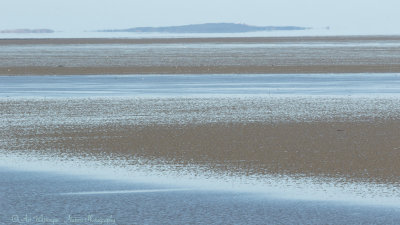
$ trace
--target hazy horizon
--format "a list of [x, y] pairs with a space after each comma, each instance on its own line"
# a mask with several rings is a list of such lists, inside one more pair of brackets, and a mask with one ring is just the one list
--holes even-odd
[[3, 11], [0, 15], [0, 30], [28, 28], [47, 28], [59, 31], [89, 31], [105, 29], [124, 29], [134, 27], [151, 27], [209, 23], [242, 23], [257, 26], [297, 26], [317, 28], [328, 27], [338, 30], [349, 30], [358, 33], [362, 32], [373, 33], [400, 33], [395, 21], [400, 21], [400, 15], [396, 12], [400, 5], [400, 1], [388, 0], [375, 1], [369, 0], [364, 1], [358, 0], [347, 1], [341, 0], [327, 0], [323, 1], [303, 0], [299, 1], [289, 0], [278, 0], [264, 1], [260, 0], [234, 1], [223, 0], [215, 1], [206, 0], [200, 1], [185, 1], [181, 0], [159, 1], [154, 0], [142, 1], [116, 0], [112, 1], [102, 0], [87, 0], [83, 2], [75, 0], [65, 1], [41, 0], [34, 1], [26, 0], [2, 0]]

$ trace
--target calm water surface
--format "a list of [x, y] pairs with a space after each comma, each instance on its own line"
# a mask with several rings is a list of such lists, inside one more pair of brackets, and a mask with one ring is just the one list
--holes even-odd
[[272, 196], [267, 197], [262, 195], [247, 193], [216, 191], [206, 191], [167, 186], [99, 180], [84, 177], [63, 175], [55, 173], [39, 172], [25, 172], [0, 168], [0, 224], [164, 224], [398, 224], [400, 220], [400, 208], [390, 208], [365, 206], [317, 201], [304, 201], [280, 200]]
[[96, 76], [92, 75], [84, 76], [0, 76], [0, 97], [50, 97], [99, 96], [167, 96], [171, 97], [178, 96], [210, 96], [215, 95], [220, 96], [247, 95], [287, 95], [291, 96], [300, 95], [316, 96], [321, 95], [332, 96], [400, 96], [400, 74], [292, 74], [264, 75], [257, 75], [104, 75]]

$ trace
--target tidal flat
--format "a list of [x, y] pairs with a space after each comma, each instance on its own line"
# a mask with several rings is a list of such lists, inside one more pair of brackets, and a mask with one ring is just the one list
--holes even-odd
[[11, 224], [23, 223], [84, 224], [106, 223], [111, 224], [218, 224], [222, 223], [257, 224], [344, 224], [395, 224], [399, 221], [400, 131], [400, 83], [397, 52], [400, 42], [397, 37], [309, 37], [305, 38], [195, 39], [148, 40], [112, 39], [0, 40], [0, 127], [0, 166], [1, 170], [0, 223]]

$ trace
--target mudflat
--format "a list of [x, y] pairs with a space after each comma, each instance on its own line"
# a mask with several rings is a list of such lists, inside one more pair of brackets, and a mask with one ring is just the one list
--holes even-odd
[[8, 151], [38, 151], [44, 154], [66, 154], [86, 156], [106, 155], [110, 158], [129, 160], [139, 158], [148, 163], [165, 163], [177, 168], [185, 167], [190, 170], [192, 164], [205, 167], [212, 171], [248, 175], [258, 175], [267, 174], [314, 177], [327, 177], [355, 181], [391, 183], [396, 184], [400, 175], [400, 125], [398, 99], [333, 99], [325, 98], [320, 100], [287, 98], [283, 99], [211, 99], [101, 99], [5, 100], [1, 101], [1, 116], [5, 118], [1, 124], [0, 138], [4, 140], [0, 147]]
[[352, 181], [363, 181], [389, 183], [397, 183], [400, 175], [400, 135], [400, 121], [368, 122], [341, 123], [337, 122], [330, 123], [314, 122], [310, 123], [254, 124], [216, 124], [173, 126], [166, 126], [158, 125], [141, 127], [133, 126], [96, 126], [82, 127], [78, 126], [62, 127], [36, 127], [37, 134], [14, 134], [18, 137], [29, 141], [23, 144], [25, 150], [31, 150], [47, 152], [52, 150], [61, 153], [77, 153], [85, 155], [108, 154], [127, 160], [133, 157], [139, 157], [143, 160], [152, 160], [166, 162], [177, 167], [192, 165], [204, 166], [215, 172], [228, 172], [234, 174], [256, 175], [267, 174], [318, 177], [330, 177]]
[[[398, 98], [371, 96], [367, 98], [339, 97], [289, 97], [285, 98], [265, 96], [261, 98], [151, 98], [140, 98], [134, 97], [118, 99], [105, 97], [93, 98], [57, 98], [53, 99], [33, 98], [3, 98], [0, 102], [0, 140], [0, 148], [7, 151], [40, 151], [57, 154], [108, 155], [127, 159], [137, 157], [146, 160], [181, 166], [200, 165], [212, 170], [244, 174], [285, 174], [293, 176], [313, 176], [390, 183], [399, 183], [400, 168], [397, 163], [400, 158], [400, 104]], [[0, 75], [15, 75], [152, 74], [220, 74], [342, 73], [400, 72], [400, 36], [355, 36], [349, 37], [222, 38], [128, 39], [17, 39], [0, 40]], [[397, 87], [391, 87], [395, 93]]]
[[227, 38], [159, 38], [137, 39], [0, 39], [0, 75], [44, 75], [123, 74], [262, 74], [297, 73], [329, 73], [400, 72], [400, 36], [341, 36], [337, 37], [271, 37]]

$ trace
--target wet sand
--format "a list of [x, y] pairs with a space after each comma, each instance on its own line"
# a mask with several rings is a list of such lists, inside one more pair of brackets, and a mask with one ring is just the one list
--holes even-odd
[[225, 172], [240, 175], [263, 175], [267, 174], [315, 177], [327, 177], [341, 179], [348, 181], [360, 181], [398, 184], [400, 175], [400, 128], [399, 105], [397, 99], [365, 99], [339, 98], [305, 99], [293, 98], [203, 99], [102, 99], [4, 100], [1, 105], [1, 113], [6, 119], [2, 124], [1, 140], [6, 140], [0, 147], [8, 151], [38, 151], [44, 154], [100, 155], [104, 154], [127, 160], [138, 157], [146, 161], [161, 161], [179, 168], [191, 165], [206, 166], [210, 171]]
[[12, 134], [19, 140], [26, 143], [9, 148], [16, 152], [22, 145], [24, 150], [31, 151], [41, 151], [45, 154], [53, 151], [60, 153], [75, 153], [87, 155], [107, 154], [127, 159], [131, 157], [138, 157], [144, 160], [160, 160], [177, 167], [191, 165], [205, 166], [216, 172], [228, 172], [238, 175], [266, 175], [270, 174], [279, 175], [318, 177], [331, 177], [351, 181], [362, 181], [395, 184], [399, 182], [400, 172], [400, 167], [398, 163], [400, 159], [400, 121], [370, 121], [366, 122], [326, 122], [267, 124], [216, 124], [173, 126], [164, 126], [158, 125], [141, 127], [132, 126], [109, 125], [84, 127], [80, 126], [35, 127], [35, 133]]
[[192, 38], [136, 39], [6, 39], [0, 40], [0, 75], [40, 75], [44, 74], [53, 75], [114, 74], [269, 74], [292, 73], [379, 73], [400, 72], [400, 36], [345, 36], [343, 37], [289, 37], [279, 38], [275, 37], [265, 38]]
[[[70, 214], [82, 219], [92, 214], [100, 218], [111, 216], [119, 223], [204, 223], [221, 223], [228, 222], [245, 224], [282, 223], [395, 224], [398, 219], [400, 140], [400, 104], [397, 75], [361, 79], [351, 74], [322, 81], [317, 75], [311, 79], [305, 76], [271, 80], [259, 86], [240, 81], [253, 90], [260, 89], [264, 95], [241, 97], [243, 86], [232, 83], [215, 87], [187, 80], [178, 83], [145, 81], [130, 80], [135, 86], [124, 85], [124, 81], [110, 82], [106, 79], [96, 82], [87, 76], [71, 82], [43, 77], [3, 77], [11, 86], [3, 85], [0, 100], [0, 183], [5, 183], [0, 188], [0, 208], [3, 212], [0, 222], [20, 222], [18, 217], [45, 217], [68, 221]], [[142, 40], [120, 39], [78, 39], [0, 40], [0, 75], [130, 74], [263, 73], [295, 73], [400, 72], [400, 37], [311, 37], [306, 38], [160, 39]], [[191, 191], [170, 189], [169, 183], [184, 188], [188, 177], [201, 189]], [[278, 89], [267, 94], [268, 87], [268, 83], [285, 89], [286, 97]], [[222, 88], [226, 91], [224, 96], [201, 95]], [[223, 43], [246, 43], [245, 47], [227, 46]], [[128, 95], [113, 97], [122, 88]], [[185, 83], [200, 87], [185, 89]], [[261, 45], [272, 42], [278, 46]], [[182, 97], [192, 91], [191, 97]]]

